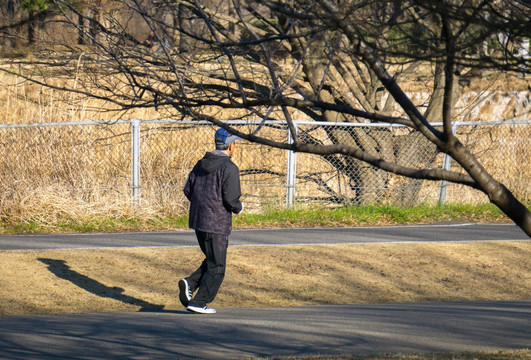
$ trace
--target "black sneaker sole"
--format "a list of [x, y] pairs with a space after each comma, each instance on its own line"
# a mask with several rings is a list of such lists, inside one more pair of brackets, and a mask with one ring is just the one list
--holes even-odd
[[179, 293], [179, 299], [181, 303], [184, 307], [187, 307], [189, 303], [189, 300], [186, 294], [188, 293], [188, 286], [185, 280], [184, 279], [180, 279], [182, 280], [179, 280], [178, 284], [180, 292]]

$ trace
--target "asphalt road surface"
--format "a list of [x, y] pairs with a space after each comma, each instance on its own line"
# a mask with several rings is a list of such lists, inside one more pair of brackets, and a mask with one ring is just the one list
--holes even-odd
[[0, 359], [239, 359], [251, 357], [268, 357], [319, 354], [325, 355], [344, 354], [444, 352], [531, 348], [531, 301], [507, 302], [375, 304], [292, 307], [251, 309], [223, 308], [214, 315], [200, 315], [178, 311], [116, 313], [104, 313], [0, 317]]
[[[234, 230], [230, 237], [230, 246], [291, 245], [336, 244], [431, 242], [501, 240], [531, 240], [520, 228], [513, 224], [441, 224], [439, 225], [422, 225], [366, 227], [314, 228], [272, 229], [250, 230]], [[30, 250], [84, 248], [131, 247], [157, 247], [198, 246], [193, 231], [184, 231], [161, 232], [68, 234], [24, 235], [9, 235], [0, 236], [0, 250]]]

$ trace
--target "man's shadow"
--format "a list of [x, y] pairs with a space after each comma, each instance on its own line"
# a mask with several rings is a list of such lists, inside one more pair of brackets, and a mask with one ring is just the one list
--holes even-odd
[[140, 307], [140, 311], [159, 311], [163, 309], [165, 305], [160, 305], [152, 304], [143, 300], [123, 294], [124, 290], [123, 288], [107, 286], [99, 282], [73, 270], [68, 266], [64, 260], [59, 260], [44, 258], [38, 258], [38, 260], [47, 265], [49, 270], [58, 277], [69, 281], [81, 288], [98, 296], [114, 299], [122, 302]]

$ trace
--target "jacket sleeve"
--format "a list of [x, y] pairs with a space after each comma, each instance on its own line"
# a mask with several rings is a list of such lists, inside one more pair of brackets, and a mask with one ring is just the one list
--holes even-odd
[[192, 174], [191, 172], [188, 176], [183, 188], [183, 189], [184, 194], [188, 200], [191, 200], [191, 196], [192, 186], [191, 181], [192, 183], [191, 176], [192, 178]]
[[239, 170], [237, 166], [233, 163], [229, 163], [226, 169], [223, 183], [222, 188], [222, 193], [223, 205], [229, 212], [237, 214], [243, 210], [243, 206], [240, 200], [241, 194], [240, 179]]
[[194, 186], [197, 175], [197, 172], [200, 166], [200, 161], [195, 164], [195, 165], [191, 171], [188, 175], [187, 179], [183, 187], [183, 191], [188, 200], [191, 200], [193, 193]]

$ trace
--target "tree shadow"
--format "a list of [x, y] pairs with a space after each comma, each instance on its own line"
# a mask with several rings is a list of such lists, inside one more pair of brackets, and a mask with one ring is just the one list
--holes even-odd
[[71, 269], [64, 260], [60, 260], [44, 258], [38, 258], [38, 260], [47, 265], [49, 270], [58, 277], [69, 281], [81, 288], [91, 293], [104, 298], [109, 298], [140, 307], [140, 311], [163, 311], [164, 305], [153, 304], [131, 296], [123, 294], [124, 289], [119, 287], [109, 287], [85, 275], [79, 273]]

